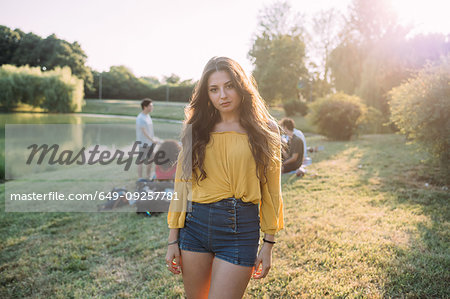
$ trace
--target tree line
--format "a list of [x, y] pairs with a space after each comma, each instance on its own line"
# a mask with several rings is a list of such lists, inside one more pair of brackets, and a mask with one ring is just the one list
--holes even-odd
[[270, 103], [283, 103], [287, 115], [297, 111], [308, 118], [316, 127], [317, 132], [336, 140], [348, 140], [359, 132], [380, 133], [390, 129], [401, 132], [418, 143], [438, 161], [447, 179], [450, 162], [450, 100], [450, 66], [450, 36], [438, 33], [413, 34], [414, 27], [401, 25], [388, 0], [353, 0], [345, 14], [340, 14], [334, 10], [328, 10], [315, 14], [308, 26], [303, 15], [293, 12], [288, 2], [277, 1], [261, 10], [258, 21], [258, 29], [253, 39], [253, 46], [247, 54], [255, 66], [253, 73], [263, 97]]
[[414, 28], [400, 25], [396, 16], [387, 0], [372, 1], [368, 0], [353, 0], [346, 15], [332, 9], [321, 11], [308, 20], [302, 15], [293, 11], [288, 2], [282, 1], [275, 2], [261, 10], [258, 19], [258, 29], [253, 38], [253, 46], [247, 54], [255, 66], [253, 74], [266, 101], [271, 102], [279, 101], [284, 102], [300, 98], [306, 101], [311, 102], [328, 94], [341, 91], [347, 94], [359, 96], [370, 106], [380, 110], [384, 115], [389, 113], [387, 93], [393, 88], [408, 79], [428, 62], [436, 61], [450, 52], [450, 36], [438, 33], [410, 35]]
[[101, 81], [101, 97], [109, 99], [141, 99], [147, 97], [157, 101], [188, 102], [192, 93], [194, 86], [194, 82], [190, 80], [181, 81], [180, 77], [174, 74], [165, 77], [163, 84], [155, 77], [136, 77], [130, 69], [125, 66], [111, 66], [108, 72], [102, 72], [92, 71], [93, 76], [94, 88], [86, 90], [86, 98], [98, 98], [100, 94], [100, 79]]
[[0, 25], [0, 66], [7, 65], [38, 67], [44, 72], [53, 70], [57, 67], [69, 67], [73, 75], [83, 81], [85, 98], [98, 98], [100, 94], [100, 77], [102, 82], [102, 88], [101, 93], [103, 98], [120, 99], [140, 99], [146, 97], [162, 101], [169, 99], [173, 101], [188, 102], [195, 84], [190, 80], [182, 81], [177, 75], [173, 74], [164, 78], [165, 82], [161, 82], [155, 77], [137, 77], [125, 66], [112, 66], [109, 71], [103, 72], [96, 71], [86, 65], [87, 56], [78, 42], [69, 43], [53, 34], [45, 38], [39, 36], [31, 32], [26, 33], [19, 29], [13, 29]]

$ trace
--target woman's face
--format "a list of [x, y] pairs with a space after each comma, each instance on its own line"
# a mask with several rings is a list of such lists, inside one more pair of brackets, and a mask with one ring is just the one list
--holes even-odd
[[208, 94], [211, 102], [218, 111], [222, 114], [237, 113], [239, 109], [242, 99], [233, 83], [229, 74], [225, 71], [216, 71], [209, 76], [208, 83]]

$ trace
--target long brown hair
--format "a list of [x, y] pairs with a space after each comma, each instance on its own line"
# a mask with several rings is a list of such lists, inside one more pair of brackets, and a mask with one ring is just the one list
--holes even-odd
[[[232, 82], [238, 93], [243, 99], [239, 108], [239, 120], [241, 125], [247, 132], [251, 150], [257, 166], [257, 175], [261, 180], [260, 171], [266, 176], [270, 160], [279, 159], [280, 139], [278, 124], [268, 112], [267, 106], [257, 90], [256, 83], [253, 77], [248, 77], [238, 63], [228, 57], [214, 57], [209, 60], [204, 69], [201, 78], [195, 88], [189, 104], [185, 110], [184, 128], [182, 133], [183, 155], [183, 177], [189, 179], [192, 172], [197, 182], [206, 178], [207, 174], [203, 166], [206, 146], [210, 139], [210, 135], [216, 123], [220, 121], [220, 114], [210, 102], [207, 86], [210, 75], [215, 72], [225, 71], [230, 75]], [[195, 169], [199, 169], [200, 175], [198, 175]]]

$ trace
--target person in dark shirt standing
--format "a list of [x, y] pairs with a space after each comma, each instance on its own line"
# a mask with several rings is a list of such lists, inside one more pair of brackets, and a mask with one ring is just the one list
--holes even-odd
[[285, 153], [282, 165], [282, 173], [286, 173], [297, 170], [302, 164], [304, 155], [304, 148], [303, 141], [299, 137], [294, 134], [294, 124], [292, 120], [286, 118], [282, 119], [280, 124], [282, 128], [285, 132], [287, 136], [286, 136], [288, 140], [286, 153]]

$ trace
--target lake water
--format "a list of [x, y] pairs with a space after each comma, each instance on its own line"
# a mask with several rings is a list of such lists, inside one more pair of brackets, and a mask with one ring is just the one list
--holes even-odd
[[[125, 160], [135, 140], [135, 117], [110, 117], [101, 115], [55, 114], [29, 113], [1, 113], [0, 118], [0, 133], [1, 153], [4, 158], [5, 178], [13, 181], [7, 181], [6, 194], [19, 192], [46, 192], [50, 190], [60, 192], [75, 192], [92, 193], [98, 190], [107, 191], [116, 186], [126, 186], [131, 189], [135, 181], [137, 167], [135, 163], [128, 169], [124, 168], [126, 164], [110, 163], [102, 166], [98, 162], [93, 165], [86, 165], [90, 150], [97, 146], [99, 151], [113, 153], [123, 151]], [[36, 154], [32, 162], [28, 164], [32, 145], [40, 146], [45, 145], [57, 145], [59, 150], [55, 151], [54, 161], [78, 161], [82, 159], [74, 159], [83, 147], [86, 155], [86, 159], [84, 165], [57, 163], [51, 163], [53, 150], [47, 153], [40, 163], [37, 163], [41, 153]], [[182, 126], [180, 122], [154, 120], [154, 127], [155, 135], [162, 140], [169, 139], [179, 140], [179, 136]], [[24, 211], [21, 205], [8, 210]], [[94, 160], [98, 160], [99, 153]], [[80, 207], [76, 206], [74, 211]]]

